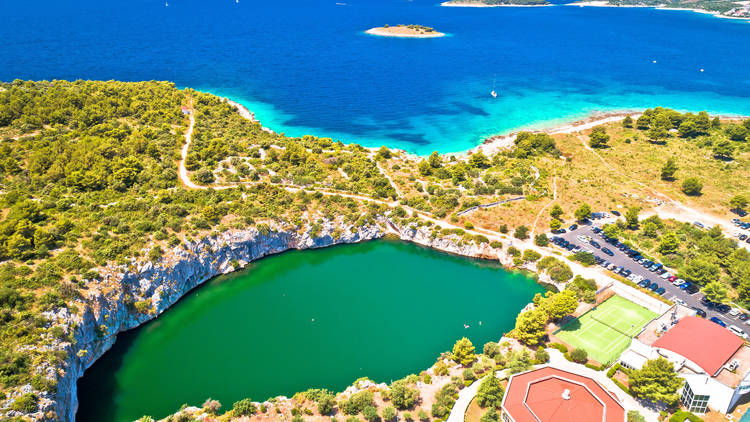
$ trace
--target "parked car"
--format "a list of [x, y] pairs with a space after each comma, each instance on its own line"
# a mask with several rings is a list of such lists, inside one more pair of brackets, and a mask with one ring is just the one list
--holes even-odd
[[726, 328], [727, 326], [727, 324], [723, 322], [723, 321], [716, 317], [713, 317], [709, 320], [721, 326]]
[[743, 321], [747, 321], [750, 317], [747, 313], [743, 313], [738, 316], [739, 320], [745, 322]]
[[660, 276], [661, 278], [666, 280], [667, 279], [671, 276], [668, 272], [665, 272]]
[[730, 325], [728, 328], [731, 332], [739, 336], [744, 339], [748, 339], [748, 335], [742, 330], [738, 327], [734, 325]]
[[577, 230], [578, 226], [577, 224], [574, 224], [569, 227], [570, 232], [571, 231]]
[[614, 254], [611, 250], [605, 247], [601, 249], [603, 253], [604, 253], [609, 256], [613, 256]]
[[696, 285], [691, 283], [691, 285], [690, 283], [686, 289], [686, 292], [691, 295], [696, 293], [700, 290], [699, 289]]
[[590, 240], [589, 242], [591, 246], [592, 246], [597, 249], [600, 249], [601, 247], [601, 245], [597, 242], [594, 240]]
[[620, 215], [621, 217], [621, 212], [614, 210], [609, 211], [614, 215], [619, 217]]
[[654, 291], [655, 291], [661, 287], [656, 283], [653, 283], [650, 287], [651, 290]]
[[628, 269], [624, 269], [621, 273], [624, 277], [628, 277], [630, 276], [632, 272]]
[[716, 304], [715, 309], [719, 312], [725, 314], [729, 312], [731, 308], [729, 305], [723, 304]]
[[666, 290], [662, 287], [658, 287], [654, 292], [660, 295], [662, 295], [664, 294]]
[[588, 243], [590, 238], [588, 236], [580, 235], [579, 235], [575, 237], [580, 241], [584, 243]]
[[684, 282], [679, 286], [681, 290], [685, 290], [689, 287], [691, 283], [689, 282]]
[[670, 283], [674, 282], [677, 278], [676, 276], [672, 275], [671, 277], [670, 275], [667, 279]]
[[705, 318], [707, 315], [707, 313], [703, 310], [699, 308], [693, 307], [691, 309], [695, 310], [697, 316]]
[[646, 286], [650, 285], [650, 280], [646, 279], [647, 280], [644, 280], [639, 283], [638, 284], [639, 287], [648, 287]]
[[681, 279], [676, 279], [671, 283], [676, 286], [681, 286], [684, 282], [685, 284], [685, 280]]
[[698, 221], [694, 221], [693, 224], [695, 226], [699, 228], [704, 229], [705, 227], [702, 223]]

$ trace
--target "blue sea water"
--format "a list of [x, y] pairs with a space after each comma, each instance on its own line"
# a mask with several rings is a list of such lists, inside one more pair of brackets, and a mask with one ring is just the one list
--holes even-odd
[[[689, 12], [626, 8], [588, 8], [565, 6], [534, 8], [439, 8], [439, 0], [276, 0], [170, 0], [167, 7], [164, 0], [55, 0], [19, 1], [1, 0], [4, 21], [0, 28], [0, 80], [27, 79], [66, 79], [171, 80], [181, 87], [191, 87], [234, 98], [255, 112], [264, 125], [292, 136], [311, 134], [372, 146], [387, 145], [418, 153], [460, 151], [478, 144], [486, 136], [520, 128], [537, 128], [585, 116], [593, 112], [664, 105], [680, 109], [750, 115], [750, 24]], [[415, 23], [434, 27], [450, 36], [433, 39], [397, 39], [366, 35], [363, 30], [384, 24]], [[501, 95], [495, 100], [488, 95], [494, 85]]]

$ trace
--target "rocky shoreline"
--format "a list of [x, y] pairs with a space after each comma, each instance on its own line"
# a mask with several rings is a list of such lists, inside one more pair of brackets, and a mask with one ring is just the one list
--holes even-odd
[[[293, 249], [311, 249], [378, 239], [389, 235], [430, 248], [467, 257], [497, 260], [507, 267], [512, 266], [512, 258], [502, 250], [493, 248], [487, 243], [468, 242], [455, 235], [443, 237], [432, 237], [430, 227], [402, 227], [382, 216], [376, 225], [358, 227], [327, 221], [317, 237], [312, 237], [309, 230], [302, 233], [288, 229], [275, 229], [262, 233], [258, 229], [232, 230], [173, 248], [158, 263], [133, 261], [129, 266], [111, 266], [100, 271], [102, 280], [90, 283], [88, 299], [75, 302], [80, 311], [73, 315], [65, 308], [45, 314], [53, 325], [61, 326], [72, 335], [72, 342], [57, 341], [49, 347], [65, 353], [67, 357], [59, 367], [45, 367], [41, 372], [58, 381], [55, 393], [35, 391], [31, 385], [23, 386], [21, 393], [35, 393], [39, 398], [39, 411], [28, 415], [35, 421], [57, 421], [74, 422], [78, 406], [77, 381], [91, 365], [112, 347], [118, 334], [130, 330], [156, 318], [189, 291], [216, 276], [237, 270], [258, 259]], [[12, 410], [0, 415], [10, 417], [24, 415]], [[344, 233], [339, 237], [334, 237], [335, 232]], [[135, 304], [148, 304], [146, 310], [141, 306]]]

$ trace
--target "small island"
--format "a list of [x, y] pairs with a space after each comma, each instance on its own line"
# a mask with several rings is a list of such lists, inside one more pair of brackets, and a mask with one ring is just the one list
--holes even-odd
[[546, 0], [450, 0], [441, 3], [441, 6], [452, 7], [525, 7], [548, 6], [552, 4]]
[[433, 28], [420, 25], [405, 25], [401, 24], [393, 26], [387, 24], [382, 27], [378, 27], [370, 29], [364, 32], [372, 35], [392, 37], [419, 38], [432, 38], [445, 36], [445, 34], [437, 31]]

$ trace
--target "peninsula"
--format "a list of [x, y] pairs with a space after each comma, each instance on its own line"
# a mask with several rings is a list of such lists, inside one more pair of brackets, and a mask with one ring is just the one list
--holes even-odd
[[594, 0], [592, 1], [581, 1], [567, 4], [571, 6], [616, 7], [649, 7], [662, 10], [684, 10], [713, 15], [717, 17], [733, 19], [742, 19], [746, 20], [750, 19], [750, 1], [722, 1], [700, 0], [696, 1], [680, 0]]
[[546, 0], [450, 0], [441, 3], [441, 6], [448, 7], [526, 7], [549, 6], [552, 4]]
[[393, 37], [416, 38], [433, 38], [446, 36], [445, 34], [437, 31], [433, 28], [420, 25], [405, 25], [401, 24], [393, 26], [387, 24], [382, 27], [378, 27], [367, 30], [366, 33], [378, 36]]

